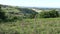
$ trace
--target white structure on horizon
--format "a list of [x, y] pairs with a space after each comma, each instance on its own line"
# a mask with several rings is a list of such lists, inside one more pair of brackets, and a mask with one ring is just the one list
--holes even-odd
[[42, 12], [42, 10], [36, 9], [31, 9], [37, 12]]

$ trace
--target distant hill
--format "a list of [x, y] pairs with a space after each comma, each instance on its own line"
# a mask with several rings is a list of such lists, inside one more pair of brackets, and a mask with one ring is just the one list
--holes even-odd
[[[44, 8], [40, 7], [42, 8], [38, 7], [24, 7], [20, 6], [22, 7], [16, 6], [12, 6], [6, 5], [2, 5], [2, 10], [6, 11], [4, 12], [8, 12], [12, 13], [10, 12], [17, 13], [22, 13], [26, 15], [27, 14], [35, 14], [40, 11], [43, 10], [48, 10], [57, 9], [55, 10], [60, 11], [60, 8]], [[34, 9], [36, 10], [33, 10]]]
[[24, 7], [23, 9], [23, 7], [15, 6], [14, 6], [2, 5], [1, 8], [3, 11], [11, 15], [11, 14], [16, 15], [21, 15], [22, 14], [27, 17], [27, 16], [39, 14], [37, 12], [29, 8]]

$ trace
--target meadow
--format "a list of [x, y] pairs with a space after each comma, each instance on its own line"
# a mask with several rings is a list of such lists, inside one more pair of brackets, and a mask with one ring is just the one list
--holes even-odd
[[[60, 34], [60, 10], [57, 10], [57, 9], [60, 9], [58, 8], [56, 9], [56, 8], [53, 8], [53, 9], [52, 8], [46, 9], [46, 8], [44, 8], [42, 9], [42, 8], [39, 8], [39, 11], [40, 9], [42, 10], [41, 12], [35, 11], [38, 10], [38, 8], [37, 9], [35, 8], [36, 10], [33, 10], [32, 8], [16, 7], [16, 6], [14, 7], [14, 6], [8, 6], [8, 5], [0, 5], [0, 34]], [[52, 9], [51, 11], [50, 9]], [[44, 10], [45, 9], [45, 10]]]
[[23, 19], [22, 21], [18, 21], [18, 20], [15, 22], [0, 22], [0, 34], [60, 34], [60, 18], [40, 18], [42, 19], [37, 18], [35, 19]]

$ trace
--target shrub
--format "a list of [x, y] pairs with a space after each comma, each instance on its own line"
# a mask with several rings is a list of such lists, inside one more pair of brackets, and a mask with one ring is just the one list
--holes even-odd
[[39, 14], [41, 18], [50, 18], [59, 17], [59, 15], [58, 11], [54, 10], [50, 10], [52, 11], [43, 11], [39, 13], [41, 14]]
[[20, 20], [21, 22], [22, 18], [23, 17], [14, 15], [10, 15], [7, 17], [7, 21], [11, 21], [9, 22], [13, 21], [11, 22], [15, 21]]
[[0, 19], [2, 20], [6, 20], [5, 12], [1, 9], [2, 4], [1, 6], [0, 4]]
[[50, 11], [49, 10], [50, 17], [59, 17], [59, 15], [58, 11], [54, 10]]

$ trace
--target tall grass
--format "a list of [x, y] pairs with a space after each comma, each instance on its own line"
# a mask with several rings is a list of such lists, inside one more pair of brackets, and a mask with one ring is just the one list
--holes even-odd
[[60, 18], [48, 18], [42, 19], [43, 18], [39, 19], [36, 19], [36, 22], [35, 19], [25, 19], [22, 21], [11, 22], [7, 23], [8, 22], [4, 23], [3, 22], [1, 23], [0, 24], [0, 34], [60, 34]]

